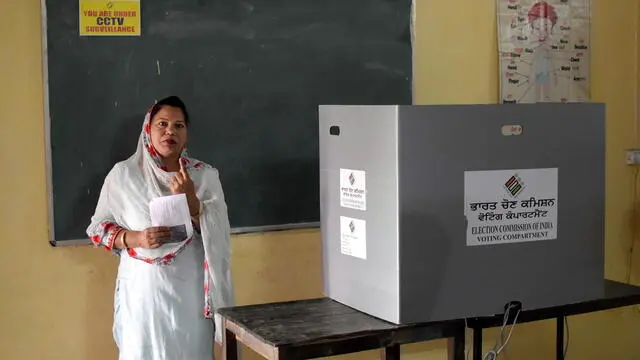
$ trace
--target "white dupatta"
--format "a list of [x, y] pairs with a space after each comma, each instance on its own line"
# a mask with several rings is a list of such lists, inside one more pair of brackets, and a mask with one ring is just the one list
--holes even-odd
[[[104, 182], [95, 212], [87, 229], [87, 233], [96, 246], [101, 246], [120, 254], [113, 246], [116, 234], [122, 229], [141, 231], [151, 226], [149, 203], [153, 198], [170, 195], [169, 181], [176, 174], [167, 172], [162, 160], [151, 143], [150, 134], [150, 109], [145, 117], [136, 152], [126, 160], [116, 164], [108, 174]], [[234, 292], [231, 274], [230, 228], [224, 195], [217, 170], [205, 163], [188, 157], [186, 150], [180, 156], [195, 186], [196, 194], [202, 205], [202, 213], [200, 217], [200, 230], [205, 256], [203, 267], [205, 274], [205, 283], [203, 289], [205, 300], [204, 317], [213, 318], [216, 309], [235, 305]], [[171, 266], [172, 261], [187, 246], [192, 242], [193, 234], [188, 234], [189, 238], [181, 243], [166, 244], [156, 249], [127, 249], [128, 256], [158, 266]], [[219, 316], [215, 314], [216, 330], [216, 341], [221, 343], [222, 329]]]

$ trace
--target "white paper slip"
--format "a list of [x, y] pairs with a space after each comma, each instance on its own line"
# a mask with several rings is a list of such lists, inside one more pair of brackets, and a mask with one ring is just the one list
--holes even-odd
[[151, 221], [153, 227], [159, 226], [170, 227], [172, 230], [172, 238], [169, 242], [178, 242], [183, 241], [189, 238], [193, 235], [193, 229], [187, 199], [185, 194], [173, 195], [155, 198], [150, 201], [149, 206]]

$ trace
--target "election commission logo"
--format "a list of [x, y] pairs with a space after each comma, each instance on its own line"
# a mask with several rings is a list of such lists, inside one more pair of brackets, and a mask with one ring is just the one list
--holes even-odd
[[506, 190], [511, 196], [515, 198], [516, 197], [524, 190], [524, 183], [520, 177], [519, 178], [518, 174], [513, 174], [504, 184], [504, 186]]

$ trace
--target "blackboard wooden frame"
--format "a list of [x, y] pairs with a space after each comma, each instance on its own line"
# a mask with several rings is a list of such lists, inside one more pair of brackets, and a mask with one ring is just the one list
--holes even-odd
[[[42, 26], [41, 30], [42, 38], [42, 48], [44, 120], [45, 140], [45, 158], [47, 189], [48, 223], [49, 244], [53, 246], [63, 246], [88, 245], [92, 243], [87, 238], [69, 239], [60, 240], [55, 238], [55, 220], [53, 184], [53, 168], [51, 128], [52, 129], [50, 107], [49, 59], [48, 54], [47, 0], [41, 0], [41, 12]], [[232, 227], [231, 234], [238, 234], [275, 231], [311, 228], [319, 228], [319, 221], [309, 222], [293, 223], [269, 225], [251, 226], [240, 226]], [[415, 20], [415, 0], [410, 0], [410, 12], [409, 27], [410, 33], [411, 51], [414, 52], [414, 48], [415, 36], [414, 32]], [[411, 79], [411, 97], [415, 96], [413, 79]], [[415, 65], [412, 60], [412, 77], [415, 72], [414, 69]]]

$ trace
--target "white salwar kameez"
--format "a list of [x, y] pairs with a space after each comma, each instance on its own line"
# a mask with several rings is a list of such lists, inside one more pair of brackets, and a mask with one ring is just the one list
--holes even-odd
[[120, 352], [119, 360], [156, 360], [160, 359], [173, 360], [212, 360], [214, 331], [212, 320], [203, 317], [204, 299], [202, 295], [204, 279], [201, 265], [205, 259], [200, 239], [195, 239], [176, 258], [170, 266], [159, 266], [134, 259], [123, 252], [119, 266], [114, 303], [114, 316], [113, 335]]
[[[149, 201], [156, 197], [170, 195], [169, 180], [176, 174], [168, 172], [151, 144], [149, 130], [150, 116], [147, 112], [136, 153], [126, 160], [115, 165], [105, 179], [95, 212], [87, 231], [94, 244], [113, 252], [120, 257], [114, 300], [113, 336], [118, 347], [120, 360], [213, 360], [214, 325], [213, 321], [215, 309], [234, 305], [233, 289], [230, 271], [230, 232], [226, 206], [217, 170], [200, 161], [190, 158], [183, 152], [181, 158], [195, 186], [196, 194], [202, 205], [202, 211], [199, 219], [200, 231], [188, 234], [190, 238], [178, 244], [166, 244], [156, 249], [115, 249], [113, 245], [122, 230], [141, 231], [150, 227]], [[221, 331], [215, 331], [215, 339], [221, 342]], [[216, 314], [215, 320], [220, 330], [219, 319]]]

